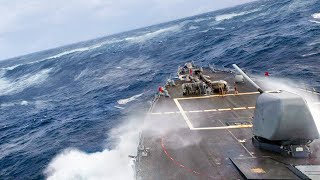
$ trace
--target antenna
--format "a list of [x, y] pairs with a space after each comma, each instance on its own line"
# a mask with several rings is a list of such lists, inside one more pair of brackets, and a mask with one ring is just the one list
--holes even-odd
[[262, 94], [264, 92], [256, 83], [252, 81], [252, 79], [245, 74], [236, 64], [231, 65], [247, 80], [249, 82], [256, 88], [257, 88], [258, 91]]

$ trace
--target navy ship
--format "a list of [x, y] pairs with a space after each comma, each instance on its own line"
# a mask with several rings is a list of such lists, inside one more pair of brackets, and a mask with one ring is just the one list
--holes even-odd
[[155, 97], [144, 122], [145, 127], [141, 133], [136, 155], [130, 157], [134, 159], [135, 179], [141, 180], [148, 179], [152, 180], [177, 179], [185, 180], [192, 179], [320, 179], [320, 149], [319, 135], [315, 121], [308, 106], [318, 106], [319, 92], [303, 89], [299, 90], [310, 95], [313, 100], [312, 104], [307, 104], [306, 100], [298, 94], [273, 87], [263, 88], [263, 81], [253, 80], [234, 63], [232, 70], [218, 70], [211, 66], [207, 67], [200, 67], [192, 63], [187, 63], [183, 66], [178, 68], [177, 77], [169, 78], [165, 87], [159, 87], [159, 91]]

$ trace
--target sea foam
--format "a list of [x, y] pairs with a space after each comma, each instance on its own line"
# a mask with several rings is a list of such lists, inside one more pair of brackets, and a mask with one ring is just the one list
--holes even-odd
[[137, 151], [136, 152], [139, 138], [139, 129], [140, 125], [137, 122], [137, 118], [132, 118], [118, 128], [113, 129], [109, 135], [111, 137], [116, 138], [118, 143], [114, 149], [106, 149], [102, 151], [98, 152], [91, 153], [87, 153], [77, 149], [67, 149], [58, 155], [50, 162], [48, 166], [44, 172], [48, 180], [71, 179], [77, 179], [100, 180], [108, 179], [117, 180], [134, 180], [134, 165], [132, 159], [129, 158], [128, 155], [136, 155]]
[[130, 37], [124, 39], [127, 41], [129, 41], [137, 43], [146, 41], [154, 38], [162, 34], [171, 32], [175, 32], [181, 29], [181, 26], [177, 25], [173, 26], [172, 26], [165, 28], [157, 30], [158, 31], [149, 32], [145, 34], [137, 36], [134, 36]]
[[121, 99], [117, 101], [119, 103], [117, 104], [124, 105], [132, 101], [133, 101], [143, 95], [143, 93], [139, 94], [133, 96], [129, 98], [123, 99]]
[[237, 13], [224, 14], [216, 16], [215, 19], [217, 21], [222, 21], [231, 19], [235, 17], [241, 16], [253, 13], [259, 10], [257, 9], [253, 9], [255, 10], [241, 12]]
[[10, 95], [15, 94], [21, 92], [25, 89], [29, 87], [37, 85], [43, 83], [49, 76], [51, 69], [45, 69], [33, 74], [27, 74], [23, 76], [13, 80], [5, 78], [5, 77], [0, 78], [0, 95]]
[[316, 19], [320, 19], [320, 13], [316, 13], [312, 14], [312, 17]]

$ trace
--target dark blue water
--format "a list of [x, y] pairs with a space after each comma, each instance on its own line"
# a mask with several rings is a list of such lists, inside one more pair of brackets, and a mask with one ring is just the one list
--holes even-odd
[[7, 60], [0, 62], [0, 179], [42, 179], [46, 177], [44, 172], [53, 158], [67, 148], [75, 148], [88, 154], [101, 152], [105, 149], [111, 150], [116, 147], [115, 142], [111, 140], [110, 130], [120, 124], [133, 114], [143, 112], [149, 107], [152, 97], [158, 86], [164, 83], [171, 73], [175, 73], [179, 65], [191, 60], [200, 65], [214, 64], [220, 67], [229, 67], [233, 62], [257, 75], [268, 70], [272, 76], [288, 78], [297, 81], [303, 81], [311, 87], [320, 89], [320, 15], [316, 14], [320, 12], [320, 1], [312, 0], [258, 1], [257, 2], [145, 28], [45, 51]]

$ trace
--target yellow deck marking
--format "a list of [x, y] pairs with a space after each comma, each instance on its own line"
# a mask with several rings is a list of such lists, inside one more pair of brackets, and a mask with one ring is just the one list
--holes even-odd
[[211, 109], [207, 110], [202, 110], [205, 112], [214, 112], [218, 110], [215, 109]]
[[234, 110], [245, 110], [247, 108], [245, 107], [240, 107], [236, 108], [231, 108]]
[[[230, 108], [218, 109], [214, 109], [200, 110], [188, 111], [184, 111], [184, 113], [194, 113], [209, 112], [224, 111], [240, 110], [256, 109], [254, 108], [256, 107], [238, 107], [236, 108]], [[173, 114], [177, 113], [177, 114], [181, 113], [181, 111], [177, 111], [175, 112], [161, 112], [151, 113], [149, 114], [156, 115], [169, 114]], [[320, 106], [320, 103], [319, 104]]]
[[193, 128], [190, 130], [218, 130], [229, 129], [244, 128], [250, 128], [253, 126], [251, 125], [235, 125], [231, 126], [225, 126], [209, 127], [205, 127]]
[[[237, 158], [233, 158], [236, 159], [240, 159], [238, 160], [244, 159], [248, 159], [257, 158], [255, 157], [239, 157]], [[267, 158], [272, 158], [272, 156], [260, 156], [258, 157]]]
[[218, 111], [231, 111], [233, 109], [229, 108], [224, 108], [226, 109], [218, 109]]
[[[187, 100], [198, 99], [202, 99], [216, 97], [223, 97], [220, 95], [211, 95], [207, 96], [202, 96], [190, 97], [178, 98], [175, 99], [179, 100]], [[246, 93], [233, 94], [233, 93], [222, 95], [225, 96], [235, 96], [248, 95], [259, 94], [259, 92], [244, 92]], [[307, 90], [301, 89], [300, 90], [311, 93], [311, 94], [315, 94], [320, 95], [320, 93]], [[313, 104], [319, 105], [320, 103], [320, 102], [316, 102]], [[250, 109], [255, 109], [252, 107], [247, 107]], [[275, 92], [273, 91], [265, 91], [268, 92]]]
[[203, 112], [203, 110], [197, 110], [193, 111], [189, 111], [189, 113], [194, 113]]
[[152, 113], [150, 114], [157, 115], [161, 115], [163, 113], [160, 112], [158, 113]]
[[261, 168], [251, 168], [251, 172], [254, 173], [258, 174], [267, 173]]
[[180, 112], [187, 124], [190, 129], [194, 128], [193, 127], [193, 126], [189, 119], [185, 113], [183, 109], [177, 99], [173, 99], [178, 108]]
[[[181, 100], [196, 99], [210, 98], [213, 97], [221, 97], [223, 96], [221, 95], [210, 95], [208, 96], [204, 96], [190, 97], [180, 98], [176, 98], [177, 100]], [[222, 95], [225, 96], [237, 96], [246, 95], [259, 94], [259, 92], [244, 92], [246, 93], [241, 93], [235, 94], [231, 93], [233, 94], [228, 94]]]
[[[241, 143], [240, 143], [238, 138], [228, 129], [227, 130], [239, 144], [244, 148], [251, 157], [254, 157], [252, 153]], [[224, 125], [222, 121], [220, 119], [219, 122], [223, 125]], [[248, 125], [240, 125], [243, 126], [250, 126]], [[250, 125], [251, 127], [253, 126], [251, 125]]]

